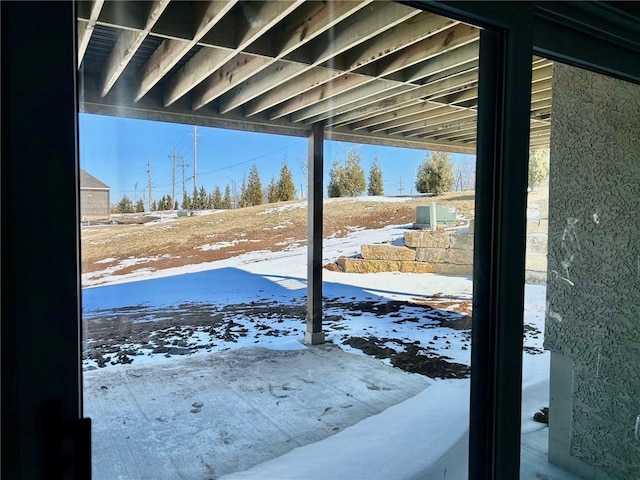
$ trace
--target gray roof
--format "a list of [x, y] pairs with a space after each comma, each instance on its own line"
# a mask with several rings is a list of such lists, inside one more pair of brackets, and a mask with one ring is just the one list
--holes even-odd
[[109, 189], [109, 186], [108, 186], [84, 170], [80, 168], [80, 188], [103, 189]]

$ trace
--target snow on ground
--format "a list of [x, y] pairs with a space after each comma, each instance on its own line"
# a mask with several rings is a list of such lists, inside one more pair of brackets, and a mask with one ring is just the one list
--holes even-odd
[[[202, 465], [179, 466], [172, 459], [166, 478], [214, 478], [238, 470], [250, 469], [223, 477], [230, 479], [357, 479], [466, 479], [466, 450], [468, 430], [469, 379], [432, 380], [416, 374], [407, 374], [368, 357], [362, 359], [371, 370], [428, 380], [418, 393], [407, 390], [404, 398], [353, 423], [339, 423], [322, 437], [304, 445], [294, 441], [283, 451], [269, 445], [244, 442], [242, 456], [260, 458], [259, 465], [239, 463], [218, 471], [198, 454]], [[151, 272], [138, 272], [125, 276], [111, 276], [109, 284], [83, 289], [83, 314], [89, 325], [85, 335], [91, 336], [91, 321], [132, 309], [142, 320], [149, 311], [177, 306], [247, 304], [257, 301], [273, 305], [303, 305], [306, 292], [306, 246], [282, 252], [257, 252], [222, 261]], [[109, 410], [124, 411], [116, 402], [140, 402], [139, 408], [146, 411], [158, 402], [162, 403], [166, 379], [160, 375], [189, 362], [209, 362], [244, 352], [261, 352], [262, 347], [277, 352], [321, 352], [315, 347], [308, 348], [300, 343], [305, 324], [299, 319], [281, 319], [278, 336], [261, 335], [261, 324], [277, 321], [272, 318], [244, 318], [239, 314], [231, 324], [246, 334], [183, 358], [144, 351], [131, 365], [115, 365], [85, 373], [85, 406], [98, 424], [108, 424], [109, 430], [94, 446], [94, 468], [97, 478], [109, 478], [107, 471], [125, 461], [122, 447], [112, 445], [126, 418]], [[546, 427], [530, 420], [535, 412], [548, 404], [549, 354], [541, 353], [545, 310], [545, 287], [528, 285], [526, 289], [525, 323], [531, 326], [525, 340], [522, 425], [523, 429], [523, 478], [575, 478], [546, 463], [544, 452]], [[419, 329], [414, 319], [425, 311], [408, 307], [385, 315], [349, 311], [340, 319], [331, 321], [340, 308], [326, 308], [328, 339], [350, 354], [345, 358], [362, 358], [362, 352], [339, 342], [346, 336], [400, 337], [427, 346], [459, 363], [469, 365], [469, 339], [465, 332], [423, 322]], [[323, 294], [327, 299], [385, 303], [444, 295], [455, 302], [470, 301], [473, 285], [470, 277], [389, 273], [363, 275], [323, 271]], [[333, 261], [339, 255], [356, 255], [363, 243], [392, 242], [401, 237], [408, 226], [402, 225], [375, 230], [354, 231], [345, 238], [326, 239], [323, 250], [324, 261]], [[161, 431], [166, 421], [161, 415], [153, 428], [147, 417], [141, 428], [154, 439], [154, 449], [181, 449], [179, 438], [171, 439], [175, 431]], [[201, 417], [185, 435], [200, 435], [204, 424], [217, 432], [221, 418], [208, 416], [197, 400], [192, 409]], [[160, 478], [150, 460], [132, 476], [122, 475], [110, 478]], [[252, 418], [252, 432], [273, 429], [271, 414]], [[195, 330], [189, 336], [194, 345], [208, 343], [207, 332]], [[134, 395], [132, 380], [118, 381], [143, 376], [145, 390]], [[342, 395], [360, 387], [355, 378], [343, 388]], [[173, 420], [184, 429], [190, 414], [181, 420], [174, 414]], [[291, 379], [284, 369], [279, 380], [285, 387]], [[232, 437], [234, 425], [227, 422], [224, 428]], [[241, 409], [246, 399], [233, 397]], [[107, 401], [107, 393], [122, 396]], [[173, 392], [175, 399], [164, 402], [177, 402], [180, 393]], [[313, 399], [297, 398], [303, 405]], [[205, 436], [197, 445], [213, 440]], [[189, 370], [195, 382], [198, 371]], [[208, 442], [203, 452], [214, 449]], [[107, 388], [108, 378], [115, 382]], [[289, 397], [288, 390], [279, 401]]]

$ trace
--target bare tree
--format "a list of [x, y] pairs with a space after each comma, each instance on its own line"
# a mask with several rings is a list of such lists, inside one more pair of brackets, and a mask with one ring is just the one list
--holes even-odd
[[471, 159], [462, 159], [454, 163], [454, 180], [453, 191], [473, 190], [475, 187], [475, 161]]

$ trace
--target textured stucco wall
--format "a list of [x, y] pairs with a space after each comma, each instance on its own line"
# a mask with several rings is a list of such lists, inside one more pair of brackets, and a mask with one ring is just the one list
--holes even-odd
[[619, 478], [640, 479], [640, 443], [634, 439], [633, 428], [636, 416], [640, 414], [640, 86], [634, 85], [572, 67], [556, 65], [554, 69], [552, 110], [547, 311], [545, 346], [552, 351], [573, 360], [573, 397], [571, 401], [571, 427], [567, 438], [570, 455]]

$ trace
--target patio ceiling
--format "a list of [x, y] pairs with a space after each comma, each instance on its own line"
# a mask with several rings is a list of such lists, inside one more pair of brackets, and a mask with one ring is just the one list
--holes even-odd
[[[81, 110], [85, 112], [308, 137], [313, 123], [324, 122], [326, 139], [469, 153], [475, 153], [478, 86], [478, 28], [397, 3], [367, 0], [353, 1], [224, 1], [202, 2], [159, 0], [151, 2], [96, 1], [78, 3], [78, 53], [81, 88]], [[534, 57], [532, 74], [531, 147], [549, 145], [552, 62]]]

